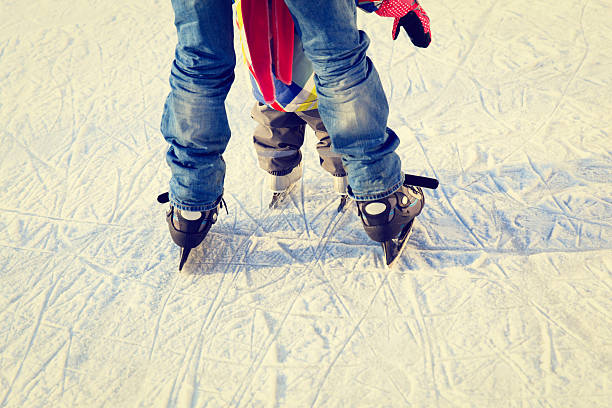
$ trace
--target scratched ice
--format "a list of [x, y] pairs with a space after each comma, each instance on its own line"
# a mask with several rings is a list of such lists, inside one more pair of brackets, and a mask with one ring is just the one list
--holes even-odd
[[363, 233], [354, 205], [339, 215], [331, 178], [318, 166], [314, 135], [308, 132], [304, 152], [304, 178], [282, 209], [269, 211], [270, 196], [251, 144], [250, 86], [243, 62], [238, 57], [237, 78], [227, 101], [233, 136], [225, 156], [228, 168], [225, 198], [230, 214], [222, 213], [204, 245], [194, 250], [183, 273], [177, 273], [178, 250], [171, 242], [156, 195], [165, 190], [169, 175], [159, 125], [176, 38], [170, 2], [24, 1], [0, 0], [0, 407], [274, 407], [611, 407], [612, 323], [612, 119], [612, 6], [608, 0], [560, 0], [553, 8], [545, 1], [422, 1], [432, 20], [433, 44], [426, 50], [415, 49], [403, 34], [394, 43], [390, 38], [390, 20], [359, 13], [359, 24], [372, 38], [370, 51], [390, 100], [389, 125], [402, 137], [399, 151], [406, 172], [438, 178], [442, 187], [429, 192], [406, 251], [394, 269], [384, 268], [381, 249]]

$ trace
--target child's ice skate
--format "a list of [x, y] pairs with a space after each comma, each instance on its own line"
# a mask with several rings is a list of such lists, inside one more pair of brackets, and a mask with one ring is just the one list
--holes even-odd
[[281, 176], [270, 174], [268, 174], [268, 178], [269, 188], [273, 195], [269, 207], [270, 209], [274, 209], [284, 202], [284, 201], [302, 177], [303, 172], [302, 167], [302, 163], [299, 163], [290, 173]]
[[342, 212], [349, 200], [348, 191], [348, 176], [341, 176], [339, 177], [334, 177], [334, 190], [340, 197], [340, 203], [337, 209], [338, 212]]

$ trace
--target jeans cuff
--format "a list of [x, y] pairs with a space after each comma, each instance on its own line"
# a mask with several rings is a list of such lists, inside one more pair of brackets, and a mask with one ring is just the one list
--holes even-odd
[[175, 198], [171, 192], [170, 194], [170, 202], [171, 206], [177, 209], [185, 211], [198, 211], [202, 212], [211, 210], [217, 207], [221, 201], [222, 195], [217, 198], [214, 202], [209, 204], [195, 205], [191, 205], [183, 204]]
[[357, 201], [369, 201], [381, 199], [390, 195], [400, 189], [400, 187], [403, 185], [404, 177], [402, 173], [399, 181], [392, 185], [392, 187], [381, 192], [367, 193], [354, 193], [349, 184], [348, 189], [348, 195], [352, 198]]

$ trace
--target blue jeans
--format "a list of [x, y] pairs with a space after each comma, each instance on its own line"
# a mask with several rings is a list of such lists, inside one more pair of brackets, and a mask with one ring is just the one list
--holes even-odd
[[[388, 105], [379, 77], [371, 61], [365, 55], [370, 41], [365, 33], [357, 29], [355, 0], [285, 0], [293, 16], [307, 56], [312, 61], [315, 72], [320, 115], [331, 137], [333, 149], [340, 154], [348, 174], [351, 195], [358, 200], [370, 200], [384, 197], [397, 190], [403, 182], [400, 159], [394, 152], [400, 142], [397, 136], [386, 128]], [[173, 206], [183, 210], [202, 211], [214, 208], [223, 193], [225, 166], [222, 156], [230, 137], [230, 132], [224, 102], [234, 78], [235, 58], [233, 43], [232, 7], [230, 0], [172, 0], [178, 37], [178, 43], [170, 77], [171, 91], [164, 108], [161, 130], [169, 146], [166, 158], [172, 173], [170, 184], [170, 199]]]

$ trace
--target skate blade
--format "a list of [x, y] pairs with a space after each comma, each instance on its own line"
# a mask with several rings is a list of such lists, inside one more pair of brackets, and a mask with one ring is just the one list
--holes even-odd
[[273, 193], [273, 195], [271, 201], [269, 205], [269, 209], [277, 209], [286, 199], [289, 193], [285, 192], [281, 192], [279, 193]]
[[286, 200], [287, 198], [295, 187], [297, 183], [297, 181], [285, 190], [281, 192], [273, 192], [273, 195], [271, 201], [269, 205], [269, 209], [276, 209], [280, 207]]
[[179, 266], [179, 271], [181, 271], [189, 255], [192, 248], [187, 247], [183, 247], [182, 249], [181, 247], [181, 254]]
[[397, 261], [400, 257], [404, 250], [407, 242], [411, 234], [414, 222], [414, 218], [412, 221], [403, 228], [398, 237], [381, 243], [384, 252], [385, 262], [388, 268], [392, 268]]
[[337, 212], [340, 213], [344, 210], [349, 202], [349, 198], [348, 195], [342, 195], [340, 199], [340, 201], [339, 205], [337, 209]]

